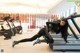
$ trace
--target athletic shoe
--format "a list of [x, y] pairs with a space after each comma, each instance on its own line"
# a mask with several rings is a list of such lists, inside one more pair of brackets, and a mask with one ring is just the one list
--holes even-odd
[[38, 44], [36, 43], [41, 43], [41, 42], [39, 38], [37, 38], [33, 45]]
[[17, 44], [19, 43], [17, 41], [13, 41], [13, 43], [12, 47], [13, 47]]

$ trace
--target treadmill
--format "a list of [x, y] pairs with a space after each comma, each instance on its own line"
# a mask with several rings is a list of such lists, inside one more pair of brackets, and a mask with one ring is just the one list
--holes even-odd
[[[54, 43], [49, 43], [50, 48], [55, 51], [80, 51], [80, 34], [78, 34], [78, 36], [75, 31], [74, 33], [74, 31], [70, 25], [69, 23], [69, 29], [71, 30], [72, 34], [70, 35], [68, 35], [68, 39], [67, 39], [69, 43], [65, 43], [65, 42], [61, 37], [60, 38], [61, 34], [56, 35], [58, 34], [51, 34], [52, 38], [53, 36]], [[74, 25], [78, 31], [80, 33], [80, 29], [78, 25], [76, 23], [74, 19], [75, 18], [80, 17], [80, 15], [74, 14], [76, 15], [70, 16], [69, 17], [67, 20], [67, 21], [70, 20], [71, 20]]]

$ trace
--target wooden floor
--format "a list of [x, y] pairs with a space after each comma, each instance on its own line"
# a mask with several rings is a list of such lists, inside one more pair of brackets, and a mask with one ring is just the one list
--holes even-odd
[[[38, 44], [34, 46], [33, 47], [33, 42], [29, 42], [21, 43], [17, 45], [13, 48], [12, 47], [12, 42], [15, 40], [20, 40], [25, 38], [29, 38], [33, 36], [33, 35], [37, 33], [37, 31], [33, 30], [35, 31], [31, 30], [28, 31], [22, 33], [24, 34], [22, 34], [18, 35], [20, 34], [16, 34], [16, 36], [13, 36], [12, 39], [8, 40], [4, 40], [4, 37], [2, 36], [0, 36], [0, 52], [2, 48], [4, 51], [3, 53], [65, 53], [63, 52], [55, 52], [50, 49], [48, 45], [49, 44], [44, 43]], [[72, 53], [71, 51], [70, 53]], [[68, 51], [68, 53], [69, 53], [69, 52]]]

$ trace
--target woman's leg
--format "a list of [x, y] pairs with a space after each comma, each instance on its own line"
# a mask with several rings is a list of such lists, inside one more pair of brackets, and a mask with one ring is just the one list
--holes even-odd
[[45, 41], [46, 39], [47, 43], [54, 43], [54, 41], [50, 34], [49, 33], [46, 27], [45, 32], [47, 34], [43, 35], [45, 36]]
[[33, 37], [24, 39], [18, 41], [19, 43], [24, 42], [30, 42], [42, 36], [38, 34], [34, 35]]
[[23, 39], [18, 41], [14, 41], [12, 46], [13, 48], [16, 44], [24, 42], [30, 42], [42, 36], [43, 35], [37, 34], [33, 36], [34, 37]]

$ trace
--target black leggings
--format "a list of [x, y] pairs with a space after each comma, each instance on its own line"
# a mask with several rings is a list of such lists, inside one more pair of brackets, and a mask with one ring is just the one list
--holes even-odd
[[[35, 40], [40, 37], [43, 36], [43, 35], [37, 34], [33, 36], [34, 37], [23, 39], [18, 41], [18, 43], [26, 42], [30, 42]], [[48, 37], [44, 35], [44, 38], [45, 36], [45, 41], [48, 43], [53, 43], [54, 41], [52, 38], [48, 38]]]
[[18, 40], [19, 43], [24, 42], [29, 42], [33, 41], [42, 36], [43, 35], [37, 34], [33, 36], [33, 37], [20, 40], [19, 42]]
[[54, 41], [50, 35], [49, 35], [48, 31], [47, 31], [43, 28], [44, 29], [40, 30], [37, 34], [30, 38], [23, 39], [18, 41], [18, 43], [25, 42], [29, 42], [33, 41], [42, 36], [46, 37], [43, 39], [45, 39], [47, 43], [53, 43]]
[[53, 43], [53, 39], [52, 38], [49, 34], [47, 29], [46, 28], [42, 28], [37, 34], [30, 38], [23, 39], [18, 41], [18, 43], [25, 42], [29, 42], [33, 41], [42, 36], [44, 36], [48, 43]]

